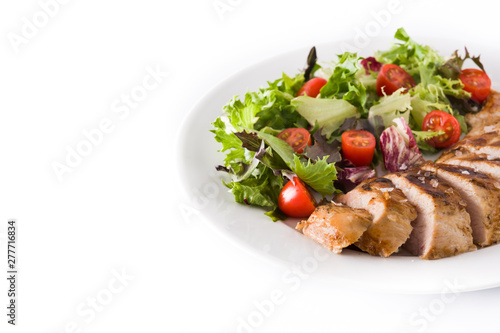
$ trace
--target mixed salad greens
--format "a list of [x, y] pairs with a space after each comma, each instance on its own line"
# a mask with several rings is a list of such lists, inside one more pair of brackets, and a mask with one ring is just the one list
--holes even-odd
[[[367, 178], [374, 176], [377, 165], [390, 172], [405, 170], [423, 161], [421, 151], [433, 153], [452, 144], [467, 129], [463, 114], [479, 110], [483, 98], [464, 84], [462, 65], [468, 57], [484, 72], [479, 57], [471, 57], [465, 48], [465, 57], [460, 57], [457, 51], [446, 59], [429, 46], [418, 44], [401, 27], [394, 36], [397, 42], [385, 51], [379, 51], [366, 59], [350, 52], [339, 55], [335, 62], [318, 65], [315, 47], [310, 51], [305, 70], [293, 76], [283, 73], [281, 77], [255, 92], [247, 92], [243, 98], [235, 97], [223, 108], [224, 114], [212, 123], [215, 140], [222, 144], [221, 152], [225, 154], [224, 165], [217, 166], [217, 170], [227, 172], [232, 180], [224, 182], [239, 203], [264, 207], [268, 216], [274, 221], [293, 216], [308, 215], [316, 204], [314, 196], [326, 198], [342, 190], [347, 190]], [[438, 120], [446, 121], [439, 127]]]

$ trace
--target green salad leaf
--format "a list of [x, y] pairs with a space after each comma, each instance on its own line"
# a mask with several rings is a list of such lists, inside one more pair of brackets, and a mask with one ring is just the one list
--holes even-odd
[[426, 140], [436, 136], [444, 134], [444, 132], [442, 131], [435, 132], [431, 131], [413, 131], [412, 129], [412, 133], [417, 143], [418, 148], [422, 151], [426, 151], [430, 153], [434, 153], [438, 152], [438, 150], [427, 143]]
[[221, 118], [217, 118], [215, 122], [212, 124], [215, 129], [210, 131], [215, 134], [215, 140], [223, 145], [220, 151], [226, 154], [224, 161], [224, 165], [231, 168], [236, 174], [242, 171], [243, 169], [242, 163], [250, 164], [254, 153], [246, 151], [242, 146], [241, 140], [236, 136], [234, 132], [229, 132], [227, 128], [226, 124]]
[[370, 119], [376, 116], [380, 116], [382, 118], [384, 126], [388, 127], [392, 126], [394, 118], [398, 118], [403, 117], [408, 124], [409, 120], [411, 107], [411, 98], [409, 94], [404, 93], [404, 88], [401, 88], [392, 94], [388, 96], [381, 97], [379, 103], [372, 106], [369, 110], [368, 118]]
[[336, 191], [333, 183], [337, 178], [337, 171], [334, 163], [327, 163], [328, 156], [326, 156], [313, 163], [309, 159], [306, 163], [300, 159], [298, 155], [295, 154], [292, 169], [298, 177], [308, 185], [319, 193], [324, 196], [331, 195]]
[[404, 69], [416, 79], [417, 83], [420, 82], [420, 77], [419, 68], [421, 65], [436, 64], [444, 63], [444, 58], [439, 55], [435, 50], [428, 46], [417, 43], [411, 39], [403, 28], [399, 28], [395, 34], [394, 38], [400, 41], [400, 42], [393, 45], [389, 50], [381, 52], [376, 52], [375, 57], [379, 62], [396, 64]]
[[[230, 180], [223, 182], [234, 196], [236, 202], [265, 208], [266, 214], [274, 221], [287, 218], [279, 209], [278, 200], [281, 191], [287, 180], [297, 177], [323, 197], [333, 195], [337, 190], [333, 183], [348, 179], [361, 179], [374, 173], [371, 167], [353, 168], [349, 161], [342, 158], [341, 143], [341, 133], [351, 129], [366, 129], [376, 136], [378, 143], [371, 166], [383, 161], [388, 170], [403, 168], [402, 159], [399, 154], [387, 164], [381, 149], [394, 152], [398, 151], [395, 141], [379, 139], [382, 132], [397, 135], [402, 138], [414, 136], [413, 147], [421, 159], [420, 150], [429, 153], [439, 152], [427, 143], [429, 139], [444, 132], [421, 131], [425, 115], [434, 110], [440, 110], [453, 115], [459, 122], [463, 133], [467, 131], [464, 115], [470, 112], [477, 112], [481, 105], [471, 100], [471, 94], [465, 90], [459, 76], [465, 60], [469, 59], [484, 70], [478, 56], [473, 58], [465, 48], [465, 57], [459, 57], [457, 50], [446, 60], [431, 47], [415, 42], [402, 27], [394, 35], [396, 42], [389, 48], [368, 56], [371, 63], [377, 63], [376, 67], [364, 68], [368, 62], [355, 53], [345, 52], [334, 61], [320, 66], [317, 62], [317, 56], [315, 47], [310, 50], [304, 69], [295, 75], [290, 76], [284, 73], [276, 80], [267, 82], [267, 86], [232, 99], [223, 107], [224, 113], [212, 123], [215, 140], [221, 144], [220, 152], [224, 154], [223, 165], [217, 166], [217, 170], [226, 172]], [[389, 95], [379, 96], [376, 89], [378, 76], [383, 64], [394, 64], [400, 66], [414, 78], [416, 85], [406, 91], [400, 89]], [[313, 141], [299, 154], [285, 141], [277, 137], [280, 132], [289, 128], [303, 128], [309, 131]], [[321, 77], [327, 80], [317, 97], [296, 96], [301, 87], [313, 77]], [[392, 126], [394, 122], [405, 124], [405, 131], [402, 136], [397, 127]]]
[[320, 90], [320, 94], [321, 98], [331, 98], [342, 99], [348, 102], [352, 105], [360, 109], [360, 111], [364, 110], [367, 98], [366, 90], [365, 86], [361, 83], [356, 74], [361, 68], [359, 63], [361, 59], [354, 53], [347, 52], [339, 56], [338, 62], [335, 65], [326, 85]]
[[292, 105], [297, 106], [297, 112], [303, 116], [308, 121], [311, 126], [315, 126], [316, 122], [321, 129], [321, 134], [329, 138], [333, 132], [340, 128], [346, 118], [355, 117], [359, 117], [360, 115], [357, 108], [344, 99], [332, 99], [314, 98], [305, 96], [301, 96], [292, 100]]

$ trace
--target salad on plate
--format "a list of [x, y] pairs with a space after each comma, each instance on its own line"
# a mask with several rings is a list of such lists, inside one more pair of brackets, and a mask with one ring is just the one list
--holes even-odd
[[[445, 58], [432, 48], [418, 43], [409, 37], [404, 29], [400, 27], [394, 35], [396, 42], [386, 50], [378, 51], [365, 57], [347, 51], [331, 62], [318, 62], [315, 47], [310, 51], [303, 71], [294, 75], [282, 74], [281, 78], [267, 82], [267, 87], [235, 97], [223, 107], [223, 114], [213, 122], [213, 133], [225, 156], [223, 163], [215, 168], [228, 175], [223, 182], [238, 203], [262, 207], [273, 221], [283, 220], [289, 217], [307, 218], [316, 208], [319, 202], [327, 202], [336, 194], [349, 191], [364, 180], [391, 172], [404, 171], [422, 163], [425, 156], [431, 156], [455, 144], [467, 130], [464, 115], [479, 111], [490, 91], [491, 82], [478, 57], [471, 57], [466, 48], [462, 57], [457, 51]], [[470, 59], [478, 68], [462, 68], [466, 59]]]

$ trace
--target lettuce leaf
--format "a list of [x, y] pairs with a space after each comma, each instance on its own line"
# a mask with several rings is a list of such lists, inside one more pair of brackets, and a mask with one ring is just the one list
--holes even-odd
[[283, 73], [282, 78], [268, 83], [268, 88], [261, 88], [256, 92], [247, 92], [242, 100], [236, 96], [227, 104], [223, 108], [231, 126], [238, 132], [245, 128], [255, 128], [259, 130], [265, 127], [270, 127], [277, 130], [282, 130], [289, 127], [297, 126], [302, 127], [307, 126], [307, 121], [295, 111], [296, 108], [289, 103], [300, 88], [304, 81], [303, 74], [299, 74], [292, 78]]
[[337, 171], [334, 163], [328, 163], [327, 159], [328, 155], [322, 158], [313, 163], [309, 159], [306, 163], [300, 159], [298, 155], [294, 155], [293, 165], [291, 167], [292, 171], [304, 182], [323, 196], [331, 195], [336, 191], [333, 183], [337, 178]]
[[311, 160], [307, 160], [294, 153], [293, 149], [284, 141], [269, 134], [258, 132], [256, 133], [272, 148], [273, 152], [279, 154], [283, 161], [287, 164], [291, 171], [295, 173], [301, 180], [323, 196], [332, 195], [335, 191], [333, 181], [336, 180], [336, 176], [337, 172], [334, 163], [327, 163], [328, 155], [312, 164]]
[[412, 109], [411, 104], [411, 98], [409, 94], [403, 92], [405, 88], [401, 88], [396, 91], [392, 94], [388, 96], [385, 96], [380, 99], [380, 103], [372, 106], [369, 110], [368, 119], [374, 118], [376, 116], [380, 116], [382, 119], [385, 127], [391, 126], [393, 122], [393, 119], [403, 117], [407, 123], [409, 122], [410, 110]]
[[455, 50], [451, 57], [439, 68], [439, 73], [443, 75], [444, 77], [452, 79], [457, 80], [462, 70], [462, 66], [466, 59], [471, 59], [482, 71], [486, 71], [480, 60], [480, 56], [471, 56], [465, 46], [465, 55], [463, 58], [458, 55], [458, 50]]
[[434, 153], [438, 152], [438, 150], [430, 145], [428, 144], [426, 140], [436, 136], [444, 134], [444, 132], [442, 131], [435, 132], [431, 131], [412, 131], [412, 133], [417, 143], [418, 147], [421, 151], [426, 151], [430, 153]]
[[[235, 198], [235, 202], [265, 207], [274, 207], [277, 203], [277, 198], [281, 189], [280, 186], [278, 191], [273, 191], [274, 187], [273, 185], [280, 185], [272, 179], [268, 172], [263, 172], [265, 173], [256, 178], [252, 177], [239, 182], [224, 183], [224, 185], [228, 187]], [[272, 176], [272, 178], [283, 179], [280, 177]]]
[[340, 141], [336, 140], [335, 139], [332, 143], [328, 143], [326, 137], [322, 135], [317, 131], [313, 136], [314, 140], [314, 144], [311, 146], [306, 146], [303, 153], [307, 157], [315, 161], [322, 158], [327, 157], [327, 162], [331, 163], [340, 162], [342, 159], [340, 152], [341, 145]]
[[357, 56], [357, 54], [347, 52], [338, 56], [339, 60], [334, 66], [332, 73], [328, 80], [327, 84], [320, 89], [320, 98], [331, 98], [342, 99], [348, 102], [363, 111], [364, 110], [367, 98], [366, 89], [364, 85], [360, 83], [359, 79], [357, 78], [356, 73], [362, 69], [359, 63], [361, 58]]
[[226, 127], [226, 123], [220, 118], [219, 118], [212, 124], [215, 129], [210, 131], [215, 134], [215, 140], [222, 144], [222, 148], [219, 152], [223, 152], [227, 155], [224, 160], [224, 165], [232, 169], [236, 175], [244, 169], [242, 163], [250, 164], [254, 153], [246, 151], [242, 146], [241, 140], [233, 133], [228, 131]]
[[297, 112], [303, 116], [308, 121], [311, 126], [313, 126], [317, 123], [321, 129], [321, 134], [327, 136], [325, 137], [330, 138], [331, 134], [341, 126], [346, 118], [355, 117], [359, 117], [360, 115], [357, 110], [357, 108], [345, 100], [341, 99], [321, 99], [303, 96], [292, 99], [292, 105], [297, 106]]
[[403, 68], [416, 79], [417, 83], [420, 82], [420, 77], [419, 66], [431, 64], [440, 64], [444, 63], [444, 58], [439, 55], [434, 49], [426, 45], [419, 44], [412, 40], [403, 28], [399, 28], [396, 32], [394, 38], [400, 41], [399, 43], [395, 43], [388, 51], [382, 52], [377, 52], [375, 55], [376, 60], [383, 63], [393, 63]]

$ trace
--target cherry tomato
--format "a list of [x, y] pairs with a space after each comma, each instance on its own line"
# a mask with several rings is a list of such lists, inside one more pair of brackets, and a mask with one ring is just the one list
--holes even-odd
[[416, 85], [415, 81], [405, 70], [398, 66], [394, 64], [385, 64], [381, 69], [377, 77], [376, 84], [376, 88], [378, 96], [383, 96], [382, 88], [386, 95], [390, 95], [400, 88], [410, 89]]
[[307, 145], [311, 145], [311, 140], [310, 133], [306, 129], [302, 128], [288, 128], [279, 133], [277, 137], [285, 141], [293, 148], [295, 152], [301, 154], [306, 146]]
[[289, 181], [283, 188], [278, 199], [278, 205], [281, 211], [290, 217], [307, 217], [315, 210], [316, 202], [311, 193], [302, 181], [298, 177], [294, 177], [293, 181]]
[[438, 110], [434, 110], [427, 114], [423, 120], [422, 129], [424, 131], [442, 131], [445, 133], [427, 140], [427, 143], [434, 147], [439, 148], [445, 148], [451, 146], [459, 140], [461, 132], [461, 128], [459, 123], [457, 119], [452, 115], [442, 111]]
[[475, 69], [464, 69], [461, 73], [459, 77], [461, 81], [464, 85], [464, 90], [471, 93], [471, 99], [472, 99], [480, 103], [484, 101], [490, 93], [491, 85], [491, 81], [487, 74], [481, 70]]
[[321, 89], [327, 82], [325, 79], [317, 77], [309, 80], [300, 88], [296, 95], [297, 96], [301, 96], [306, 95], [310, 97], [317, 97]]
[[341, 137], [342, 151], [343, 157], [351, 162], [356, 166], [369, 166], [373, 158], [376, 143], [375, 138], [370, 132], [363, 130], [351, 130], [343, 133]]

